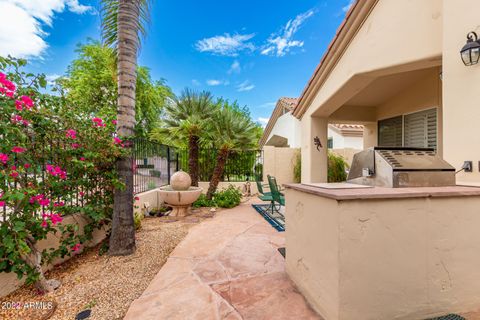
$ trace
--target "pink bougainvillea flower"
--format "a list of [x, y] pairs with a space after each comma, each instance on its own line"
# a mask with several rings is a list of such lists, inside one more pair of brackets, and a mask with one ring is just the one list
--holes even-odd
[[27, 120], [23, 120], [21, 121], [24, 126], [28, 126], [30, 124]]
[[118, 121], [117, 123], [117, 120], [112, 120], [112, 124], [117, 125]]
[[32, 166], [28, 163], [27, 162], [24, 166], [25, 169], [27, 169], [31, 167]]
[[23, 103], [21, 101], [17, 100], [15, 102], [15, 106], [18, 111], [22, 111], [23, 109]]
[[4, 207], [6, 204], [6, 202], [1, 200], [0, 201], [0, 207]]
[[14, 164], [12, 167], [11, 165], [11, 170], [16, 170], [17, 168]]
[[58, 202], [56, 202], [54, 203], [54, 207], [63, 207], [65, 203], [62, 201]]
[[12, 91], [8, 91], [4, 94], [8, 97], [11, 98], [14, 96], [14, 92]]
[[67, 175], [66, 171], [62, 170], [61, 167], [57, 166], [53, 167], [55, 166], [48, 164], [46, 166], [47, 173], [48, 172], [53, 176], [57, 176], [62, 179], [66, 179]]
[[71, 146], [73, 149], [77, 149], [81, 146], [80, 145], [76, 143], [72, 143]]
[[22, 116], [18, 115], [12, 115], [11, 120], [11, 121], [13, 124], [17, 124], [17, 123], [22, 121], [23, 120]]
[[9, 158], [9, 156], [5, 154], [1, 153], [0, 154], [0, 162], [4, 164], [4, 165], [8, 162]]
[[46, 207], [44, 206], [49, 206], [50, 204], [50, 200], [48, 199], [42, 198], [44, 199], [38, 199], [38, 202], [40, 205]]
[[122, 140], [120, 138], [116, 137], [113, 138], [113, 143], [117, 145], [120, 144], [122, 144]]
[[62, 222], [63, 218], [58, 214], [54, 213], [52, 213], [49, 217], [53, 225], [57, 225], [55, 224]]
[[17, 178], [19, 174], [17, 171], [14, 171], [10, 173], [10, 176], [14, 178]]
[[79, 161], [80, 160], [81, 161], [85, 161], [86, 160], [85, 157], [80, 157]]
[[78, 193], [80, 194], [79, 195], [83, 197], [85, 194], [83, 191]]
[[73, 246], [72, 247], [72, 251], [76, 252], [80, 250], [81, 246], [81, 245], [82, 244], [78, 243]]
[[29, 109], [32, 107], [33, 107], [34, 103], [32, 99], [28, 96], [24, 95], [20, 98], [23, 103], [24, 103], [28, 110]]
[[77, 132], [75, 130], [71, 129], [70, 129], [66, 131], [66, 136], [67, 138], [76, 139], [76, 136]]
[[140, 199], [137, 195], [134, 199], [137, 201], [140, 200]]
[[22, 153], [26, 151], [26, 149], [22, 147], [16, 146], [14, 147], [10, 150], [14, 153]]
[[41, 227], [46, 228], [48, 227], [48, 224], [46, 220], [44, 219], [41, 224]]

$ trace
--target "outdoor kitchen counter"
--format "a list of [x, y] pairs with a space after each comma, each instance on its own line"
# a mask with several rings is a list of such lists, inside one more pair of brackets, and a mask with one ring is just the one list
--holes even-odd
[[288, 274], [313, 308], [326, 320], [427, 319], [451, 313], [471, 312], [480, 309], [480, 188], [467, 186], [400, 188], [368, 187], [343, 183], [339, 184], [289, 184], [285, 186], [285, 204], [286, 269]]
[[284, 188], [291, 189], [336, 200], [350, 200], [373, 199], [386, 199], [409, 198], [442, 197], [455, 197], [480, 196], [480, 187], [462, 186], [440, 187], [392, 188], [377, 187], [357, 188], [344, 188], [332, 189], [316, 186], [304, 184], [286, 184]]

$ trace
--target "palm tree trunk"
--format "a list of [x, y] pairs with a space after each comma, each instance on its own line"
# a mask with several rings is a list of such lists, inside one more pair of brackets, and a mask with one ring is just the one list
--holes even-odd
[[215, 168], [212, 177], [210, 181], [208, 190], [206, 196], [208, 200], [212, 199], [213, 195], [216, 191], [221, 177], [222, 177], [227, 159], [228, 159], [229, 150], [226, 148], [222, 148], [219, 152], [217, 156], [217, 159]]
[[[139, 46], [138, 33], [140, 6], [139, 0], [119, 0], [117, 21], [118, 27], [118, 46], [117, 50], [118, 54], [117, 68], [118, 76], [118, 101], [117, 132], [120, 137], [130, 138], [134, 135], [135, 117], [135, 101], [137, 69], [137, 55]], [[125, 190], [115, 189], [114, 194], [114, 211], [112, 221], [112, 227], [109, 245], [109, 255], [125, 255], [132, 254], [135, 250], [135, 232], [133, 212], [133, 162], [130, 156], [118, 159], [116, 165], [120, 181], [124, 183], [126, 187]], [[125, 145], [130, 149], [134, 144], [128, 143]]]
[[191, 177], [192, 181], [192, 186], [198, 187], [199, 177], [198, 178], [199, 172], [198, 174], [199, 152], [199, 137], [194, 135], [190, 135], [192, 136], [189, 136], [189, 173]]

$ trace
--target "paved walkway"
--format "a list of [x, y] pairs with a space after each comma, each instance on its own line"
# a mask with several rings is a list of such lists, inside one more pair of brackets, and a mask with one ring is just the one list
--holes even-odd
[[284, 234], [276, 231], [253, 209], [249, 203], [245, 203], [233, 209], [220, 211], [213, 219], [205, 221], [191, 229], [187, 236], [172, 253], [170, 257], [142, 295], [131, 304], [125, 319], [193, 319], [319, 319], [317, 315], [309, 308], [304, 299], [287, 277], [284, 267], [284, 260], [276, 248], [284, 246]]

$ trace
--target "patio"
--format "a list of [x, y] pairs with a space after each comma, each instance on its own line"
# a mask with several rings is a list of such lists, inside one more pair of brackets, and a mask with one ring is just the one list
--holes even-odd
[[257, 199], [252, 199], [235, 208], [221, 211], [213, 219], [205, 221], [191, 229], [186, 238], [176, 247], [163, 267], [140, 297], [131, 304], [125, 319], [287, 319], [320, 319], [311, 309], [285, 273], [285, 261], [277, 249], [284, 246], [285, 241], [284, 234], [278, 232], [252, 208], [251, 203], [258, 203]]

